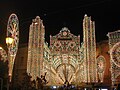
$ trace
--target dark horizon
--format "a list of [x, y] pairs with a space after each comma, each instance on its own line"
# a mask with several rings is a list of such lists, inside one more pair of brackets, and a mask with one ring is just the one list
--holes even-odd
[[73, 1], [65, 1], [61, 0], [56, 1], [52, 0], [52, 1], [47, 0], [41, 1], [41, 3], [37, 1], [33, 2], [34, 1], [18, 1], [10, 0], [12, 1], [6, 0], [3, 1], [0, 1], [0, 11], [1, 9], [0, 18], [0, 38], [1, 42], [0, 43], [1, 44], [5, 43], [6, 31], [7, 25], [7, 21], [10, 15], [10, 14], [15, 13], [18, 17], [19, 20], [20, 44], [29, 42], [28, 41], [29, 27], [32, 22], [32, 18], [33, 20], [36, 16], [40, 16], [40, 17], [43, 21], [45, 28], [45, 39], [49, 44], [49, 36], [58, 34], [60, 30], [64, 27], [68, 27], [69, 30], [75, 35], [80, 35], [81, 40], [82, 42], [83, 31], [82, 22], [85, 14], [87, 14], [89, 16], [91, 16], [92, 21], [96, 21], [95, 22], [96, 42], [99, 42], [103, 40], [107, 40], [109, 38], [106, 36], [108, 32], [112, 32], [117, 30], [120, 29], [120, 12], [118, 9], [120, 8], [119, 1], [107, 0], [100, 0], [102, 1], [97, 0], [93, 0], [89, 1], [85, 0]]

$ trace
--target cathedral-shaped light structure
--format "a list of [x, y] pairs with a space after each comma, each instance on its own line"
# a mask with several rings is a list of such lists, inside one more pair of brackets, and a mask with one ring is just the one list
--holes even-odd
[[91, 17], [89, 17], [86, 15], [84, 16], [83, 25], [83, 42], [81, 46], [80, 45], [80, 38], [79, 34], [78, 36], [73, 35], [67, 27], [62, 28], [58, 34], [54, 36], [50, 35], [50, 44], [49, 48], [48, 46], [45, 42], [44, 38], [45, 30], [42, 21], [38, 16], [34, 19], [33, 20], [31, 25], [30, 26], [29, 36], [28, 51], [27, 69], [27, 73], [31, 75], [33, 79], [36, 79], [37, 75], [39, 77], [44, 74], [45, 70], [48, 74], [49, 73], [49, 82], [51, 82], [50, 86], [51, 85], [56, 85], [60, 84], [61, 85], [65, 83], [66, 82], [77, 84], [82, 83], [94, 83], [98, 82], [97, 68], [96, 51], [95, 29], [95, 24], [92, 20], [91, 22]]

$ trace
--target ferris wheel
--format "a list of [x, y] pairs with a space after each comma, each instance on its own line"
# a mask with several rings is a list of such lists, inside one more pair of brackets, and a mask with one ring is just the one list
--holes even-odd
[[10, 55], [16, 56], [17, 50], [18, 50], [19, 36], [19, 21], [17, 16], [15, 15], [17, 14], [11, 14], [8, 20], [7, 29], [7, 37], [9, 37], [13, 39], [12, 45], [8, 47], [8, 48]]

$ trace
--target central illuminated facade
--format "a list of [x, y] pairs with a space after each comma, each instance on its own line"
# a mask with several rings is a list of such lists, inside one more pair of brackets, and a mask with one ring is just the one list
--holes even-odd
[[[77, 36], [73, 35], [67, 27], [62, 28], [58, 34], [54, 36], [51, 36], [50, 34], [50, 45], [49, 47], [47, 43], [45, 43], [45, 29], [42, 20], [38, 16], [35, 18], [30, 26], [29, 37], [28, 52], [27, 69], [27, 73], [31, 75], [33, 80], [36, 79], [37, 75], [39, 77], [47, 72], [46, 78], [48, 82], [48, 85], [61, 85], [65, 83], [65, 81], [67, 81], [71, 84], [90, 83], [97, 83], [98, 81], [103, 82], [104, 68], [103, 70], [104, 63], [103, 62], [104, 57], [96, 59], [96, 49], [95, 30], [95, 24], [92, 20], [91, 22], [91, 17], [89, 17], [86, 15], [85, 14], [83, 21], [83, 41], [81, 44], [80, 40], [80, 36], [79, 35]], [[102, 70], [102, 72], [99, 71]]]

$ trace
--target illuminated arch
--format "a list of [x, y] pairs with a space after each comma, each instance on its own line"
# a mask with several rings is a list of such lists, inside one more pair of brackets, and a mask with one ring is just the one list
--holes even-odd
[[[75, 72], [75, 67], [71, 64], [66, 63], [67, 64], [66, 65], [71, 66], [74, 72]], [[56, 69], [56, 73], [60, 67], [64, 65], [66, 64], [65, 63], [62, 63], [64, 64], [60, 64]]]
[[56, 73], [57, 72], [60, 78], [64, 83], [66, 80], [70, 83], [74, 80], [75, 74], [75, 69], [73, 65], [66, 63], [62, 63], [64, 64], [60, 64], [56, 69]]

